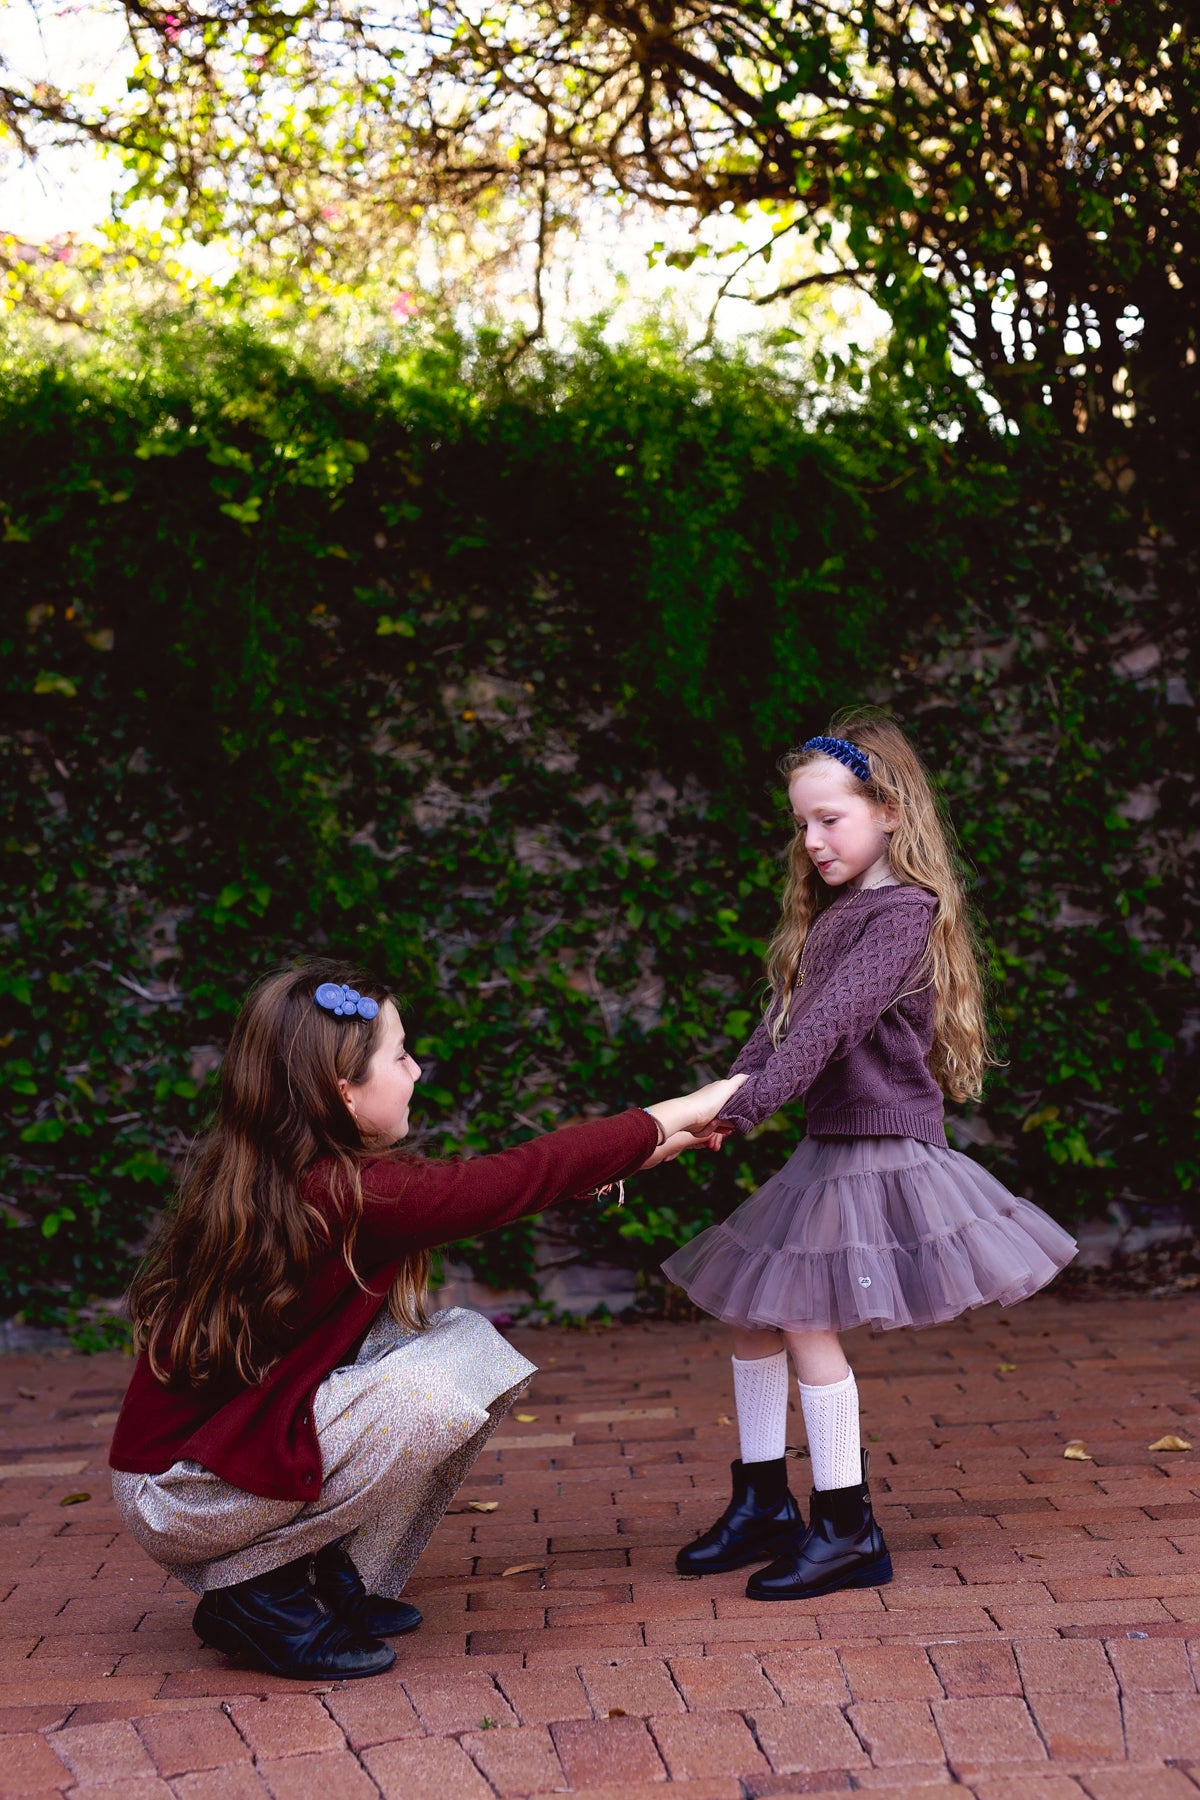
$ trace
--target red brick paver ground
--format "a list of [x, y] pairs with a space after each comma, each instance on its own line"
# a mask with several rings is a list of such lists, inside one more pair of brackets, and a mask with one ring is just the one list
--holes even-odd
[[[892, 1586], [781, 1606], [747, 1603], [744, 1574], [692, 1582], [675, 1576], [673, 1551], [720, 1509], [736, 1444], [724, 1336], [704, 1325], [513, 1333], [542, 1371], [521, 1411], [503, 1427], [434, 1539], [409, 1590], [427, 1619], [383, 1678], [321, 1687], [260, 1676], [200, 1647], [189, 1628], [193, 1597], [159, 1573], [116, 1525], [103, 1452], [129, 1368], [118, 1356], [4, 1358], [0, 1371], [0, 1794], [39, 1800], [107, 1794], [173, 1800], [370, 1800], [522, 1800], [566, 1792], [587, 1800], [648, 1800], [674, 1786], [686, 1800], [763, 1800], [785, 1794], [927, 1800], [952, 1792], [993, 1800], [1200, 1800], [1200, 1298], [1066, 1302], [1050, 1297], [921, 1334], [852, 1338], [877, 1503], [894, 1555]], [[1167, 1432], [1197, 1444], [1195, 1452], [1151, 1452]], [[1068, 1440], [1083, 1439], [1092, 1461], [1064, 1460]], [[807, 1463], [796, 1461], [795, 1489], [806, 1496]], [[499, 1502], [494, 1513], [473, 1512], [471, 1498]]]

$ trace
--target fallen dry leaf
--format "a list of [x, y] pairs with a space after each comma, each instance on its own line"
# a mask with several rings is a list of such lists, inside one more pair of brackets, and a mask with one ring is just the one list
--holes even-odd
[[536, 1422], [539, 1416], [531, 1413], [517, 1413], [513, 1416], [517, 1422], [524, 1423]]
[[501, 1579], [526, 1572], [541, 1572], [546, 1568], [547, 1564], [536, 1562], [529, 1562], [511, 1566], [502, 1571]]
[[26, 1387], [19, 1387], [17, 1391], [19, 1397], [29, 1400], [35, 1400], [39, 1397], [36, 1391]]
[[60, 1506], [69, 1506], [89, 1501], [92, 1497], [90, 1493], [82, 1491], [69, 1494], [62, 1498], [59, 1502]]
[[1026, 1552], [1025, 1555], [1028, 1559], [1039, 1560], [1046, 1560], [1044, 1553], [1030, 1552]]
[[499, 1501], [491, 1501], [469, 1500], [468, 1505], [469, 1509], [481, 1513], [491, 1513], [498, 1509]]
[[627, 1716], [625, 1709], [614, 1707], [608, 1710], [608, 1718], [622, 1718]]
[[1180, 1452], [1189, 1451], [1194, 1447], [1189, 1441], [1176, 1434], [1169, 1433], [1159, 1439], [1148, 1447], [1151, 1452]]
[[997, 1373], [1011, 1373], [1016, 1371], [1017, 1365], [1011, 1362], [1000, 1362], [997, 1366]]
[[717, 1417], [716, 1422], [717, 1426], [730, 1426], [734, 1422], [729, 1415], [723, 1414]]
[[1083, 1440], [1072, 1440], [1067, 1443], [1063, 1452], [1063, 1457], [1068, 1460], [1085, 1461], [1095, 1460], [1087, 1451]]

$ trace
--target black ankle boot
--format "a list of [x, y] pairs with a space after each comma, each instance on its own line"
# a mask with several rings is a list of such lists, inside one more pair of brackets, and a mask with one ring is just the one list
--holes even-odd
[[884, 1585], [893, 1578], [890, 1554], [873, 1515], [868, 1484], [869, 1457], [862, 1452], [862, 1481], [846, 1488], [812, 1492], [809, 1528], [790, 1550], [765, 1569], [756, 1571], [747, 1584], [747, 1597], [759, 1600], [782, 1600], [814, 1597], [845, 1589]]
[[395, 1662], [395, 1651], [322, 1608], [308, 1584], [310, 1560], [307, 1556], [253, 1579], [205, 1593], [195, 1611], [192, 1625], [203, 1643], [232, 1655], [249, 1655], [258, 1665], [279, 1676], [307, 1680], [350, 1679], [382, 1673]]
[[729, 1505], [710, 1529], [677, 1553], [676, 1566], [682, 1574], [708, 1574], [724, 1572], [779, 1555], [801, 1534], [805, 1521], [788, 1487], [785, 1457], [747, 1464], [737, 1459], [731, 1465], [733, 1492]]
[[368, 1593], [356, 1566], [338, 1540], [319, 1549], [313, 1560], [313, 1586], [317, 1595], [341, 1621], [358, 1633], [376, 1637], [402, 1635], [415, 1629], [422, 1623], [422, 1614], [412, 1605]]

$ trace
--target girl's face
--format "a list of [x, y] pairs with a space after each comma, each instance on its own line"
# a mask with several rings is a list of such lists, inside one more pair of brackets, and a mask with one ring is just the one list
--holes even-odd
[[795, 771], [789, 781], [788, 793], [794, 818], [804, 833], [805, 849], [825, 883], [831, 887], [872, 885], [889, 874], [889, 839], [896, 822], [894, 805], [884, 806], [870, 799], [856, 777], [833, 759], [824, 757]]
[[404, 1027], [395, 1005], [388, 999], [381, 1008], [379, 1039], [362, 1083], [338, 1082], [343, 1098], [358, 1126], [366, 1148], [382, 1149], [404, 1138], [409, 1131], [409, 1104], [414, 1087], [421, 1075], [421, 1068], [405, 1047]]

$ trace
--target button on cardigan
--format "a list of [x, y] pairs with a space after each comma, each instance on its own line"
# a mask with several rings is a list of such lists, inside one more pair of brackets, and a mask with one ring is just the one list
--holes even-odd
[[749, 1078], [723, 1109], [722, 1118], [745, 1133], [793, 1099], [804, 1101], [807, 1133], [811, 1138], [901, 1136], [946, 1146], [943, 1097], [928, 1064], [933, 1039], [934, 995], [923, 962], [938, 898], [923, 887], [900, 884], [845, 892], [815, 919], [805, 945], [802, 984], [795, 990], [785, 1035], [777, 1048], [771, 1043], [769, 1013], [740, 1052], [729, 1073], [747, 1072]]
[[322, 1477], [320, 1450], [311, 1420], [311, 1395], [331, 1371], [349, 1360], [382, 1306], [404, 1255], [511, 1222], [634, 1171], [659, 1143], [656, 1120], [640, 1109], [560, 1129], [505, 1151], [464, 1161], [407, 1155], [365, 1161], [362, 1167], [364, 1207], [354, 1258], [368, 1292], [357, 1286], [343, 1259], [329, 1162], [315, 1164], [304, 1183], [304, 1198], [329, 1213], [335, 1226], [333, 1246], [315, 1255], [301, 1296], [294, 1307], [284, 1352], [258, 1385], [165, 1386], [152, 1375], [146, 1354], [139, 1355], [109, 1451], [112, 1468], [160, 1475], [179, 1459], [195, 1460], [239, 1489], [265, 1497], [308, 1502], [319, 1494]]

